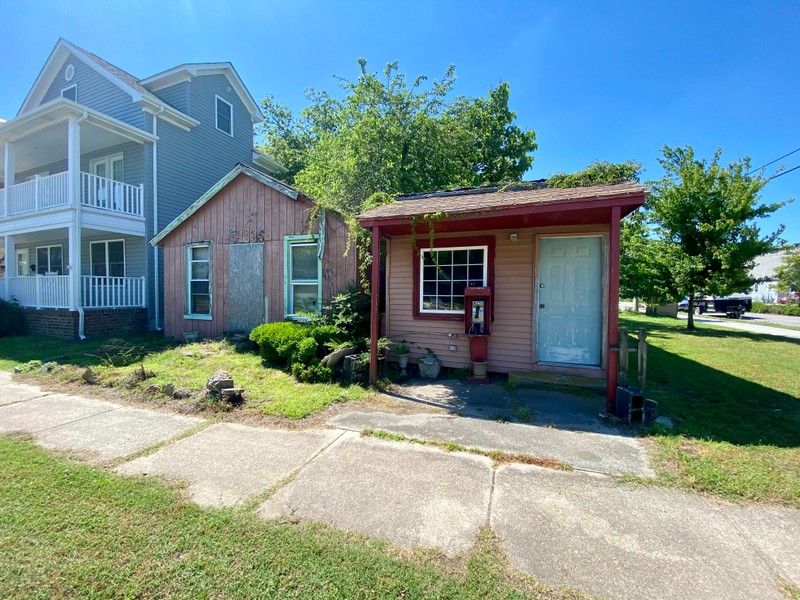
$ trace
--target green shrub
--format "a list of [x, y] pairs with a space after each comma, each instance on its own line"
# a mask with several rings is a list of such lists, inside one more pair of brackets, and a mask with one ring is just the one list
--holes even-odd
[[318, 359], [313, 358], [308, 365], [300, 363], [299, 362], [292, 365], [291, 372], [292, 376], [299, 381], [305, 383], [328, 383], [332, 381], [333, 377], [333, 370], [329, 367], [322, 365]]
[[787, 304], [782, 306], [783, 310], [782, 314], [790, 316], [800, 316], [800, 305], [796, 304]]
[[755, 313], [765, 313], [769, 312], [769, 305], [763, 302], [757, 301], [753, 301], [752, 306], [750, 312]]
[[306, 337], [295, 344], [295, 348], [288, 362], [293, 367], [298, 364], [305, 365], [309, 365], [316, 356], [318, 348], [318, 342], [312, 337]]
[[267, 361], [276, 364], [287, 364], [296, 352], [298, 343], [309, 336], [310, 328], [302, 323], [286, 321], [260, 325], [252, 330], [249, 338], [259, 346], [261, 356]]
[[750, 312], [755, 313], [765, 313], [792, 316], [800, 316], [800, 306], [792, 303], [782, 304], [768, 304], [758, 301], [754, 301]]
[[369, 335], [370, 325], [370, 308], [369, 297], [361, 293], [356, 286], [350, 286], [347, 293], [340, 294], [333, 298], [327, 310], [330, 320], [338, 330], [342, 339], [357, 339]]
[[27, 324], [23, 310], [20, 306], [14, 299], [7, 301], [0, 299], [0, 337], [23, 335], [27, 334]]
[[310, 334], [323, 350], [325, 350], [343, 340], [340, 330], [334, 325], [316, 325], [310, 329]]

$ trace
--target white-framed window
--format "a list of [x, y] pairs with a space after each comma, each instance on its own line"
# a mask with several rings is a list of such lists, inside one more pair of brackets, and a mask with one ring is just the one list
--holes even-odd
[[464, 291], [467, 287], [482, 287], [487, 285], [488, 269], [488, 246], [466, 246], [456, 247], [425, 249], [420, 249], [420, 296], [419, 300], [420, 313], [451, 314], [462, 314], [465, 308]]
[[307, 236], [286, 236], [285, 241], [285, 255], [284, 259], [285, 269], [285, 316], [302, 315], [306, 313], [319, 313], [321, 309], [321, 284], [322, 262], [319, 256], [319, 236], [315, 235]]
[[61, 90], [61, 97], [72, 101], [77, 103], [77, 84], [73, 84], [73, 85], [66, 87]]
[[97, 277], [125, 277], [125, 245], [124, 240], [109, 240], [105, 241], [90, 242], [90, 249], [91, 275]]
[[111, 179], [124, 183], [124, 156], [121, 152], [117, 154], [110, 155], [90, 160], [90, 172], [99, 177]]
[[212, 295], [211, 280], [212, 276], [211, 267], [211, 246], [209, 243], [191, 244], [186, 246], [186, 317], [211, 319]]
[[215, 97], [216, 128], [230, 136], [233, 137], [233, 128], [232, 124], [233, 118], [233, 105], [225, 100], [218, 96]]
[[39, 275], [63, 275], [63, 249], [62, 245], [53, 245], [51, 246], [44, 246], [36, 247], [36, 273]]

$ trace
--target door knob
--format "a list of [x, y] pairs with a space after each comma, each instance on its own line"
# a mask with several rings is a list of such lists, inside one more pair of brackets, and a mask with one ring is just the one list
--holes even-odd
[[539, 307], [540, 309], [544, 309], [545, 308], [545, 304], [540, 304]]

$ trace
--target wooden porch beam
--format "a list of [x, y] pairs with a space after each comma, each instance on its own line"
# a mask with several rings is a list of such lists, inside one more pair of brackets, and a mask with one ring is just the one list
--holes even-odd
[[607, 353], [607, 374], [606, 413], [612, 413], [612, 404], [616, 397], [616, 391], [618, 380], [619, 353], [611, 349], [618, 344], [619, 330], [618, 326], [620, 271], [620, 233], [621, 211], [620, 206], [612, 206], [611, 211], [609, 237], [609, 259], [608, 312]]
[[372, 227], [372, 255], [370, 289], [371, 299], [370, 342], [370, 355], [369, 378], [370, 384], [375, 384], [378, 379], [378, 339], [380, 335], [379, 316], [380, 282], [380, 258], [381, 230], [380, 226]]

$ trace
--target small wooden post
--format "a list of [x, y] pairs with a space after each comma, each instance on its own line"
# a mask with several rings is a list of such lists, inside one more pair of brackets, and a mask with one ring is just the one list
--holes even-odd
[[646, 382], [647, 358], [647, 353], [646, 330], [640, 329], [638, 335], [638, 386], [644, 393]]
[[628, 330], [624, 328], [619, 328], [619, 386], [627, 386], [629, 382], [628, 378], [629, 364]]
[[380, 260], [381, 230], [379, 226], [372, 229], [372, 256], [370, 288], [371, 299], [370, 348], [369, 380], [370, 384], [375, 384], [378, 379], [378, 338], [380, 337], [379, 320], [380, 273]]

